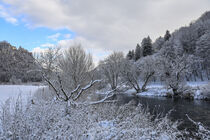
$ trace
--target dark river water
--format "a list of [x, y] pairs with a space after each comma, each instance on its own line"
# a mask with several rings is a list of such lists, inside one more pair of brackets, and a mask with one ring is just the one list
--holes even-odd
[[195, 126], [187, 117], [186, 114], [192, 119], [197, 122], [201, 122], [205, 127], [209, 129], [210, 127], [210, 101], [196, 100], [195, 100], [175, 99], [163, 97], [139, 97], [136, 99], [135, 97], [129, 96], [122, 94], [116, 96], [119, 96], [114, 98], [118, 98], [120, 102], [120, 104], [124, 104], [129, 102], [130, 100], [134, 99], [138, 102], [142, 104], [144, 108], [148, 108], [148, 111], [155, 116], [156, 116], [161, 113], [163, 116], [167, 114], [170, 110], [169, 118], [173, 121], [182, 121], [182, 122], [179, 127], [180, 130], [186, 129], [194, 132]]

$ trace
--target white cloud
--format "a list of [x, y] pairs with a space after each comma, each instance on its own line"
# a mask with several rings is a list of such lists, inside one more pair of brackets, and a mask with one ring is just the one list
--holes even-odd
[[111, 52], [111, 51], [105, 48], [98, 47], [98, 44], [96, 42], [92, 42], [82, 37], [77, 37], [73, 39], [67, 39], [58, 41], [56, 45], [57, 46], [62, 47], [60, 48], [65, 49], [72, 46], [76, 45], [81, 44], [84, 49], [87, 53], [89, 53], [93, 55], [93, 60], [95, 64], [98, 64], [98, 62], [108, 56]]
[[35, 54], [39, 54], [47, 50], [47, 48], [35, 47], [34, 49], [33, 47], [32, 53]]
[[57, 41], [55, 44], [48, 43], [44, 44], [42, 44], [38, 47], [34, 48], [32, 51], [33, 54], [38, 54], [47, 50], [48, 47], [60, 47], [63, 51], [72, 46], [78, 45], [81, 44], [84, 49], [87, 53], [89, 53], [93, 55], [93, 60], [96, 65], [97, 65], [100, 60], [103, 59], [108, 56], [111, 52], [112, 51], [102, 48], [96, 46], [98, 46], [95, 42], [91, 42], [82, 37], [77, 37], [73, 39], [66, 39]]
[[48, 38], [54, 41], [57, 41], [58, 39], [61, 35], [60, 33], [56, 33], [56, 34], [51, 35], [46, 38]]
[[[141, 41], [143, 37], [150, 35], [153, 40], [161, 35], [163, 35], [167, 29], [173, 31], [181, 26], [185, 25], [197, 18], [203, 13], [209, 9], [210, 1], [208, 0], [134, 0], [130, 1], [126, 0], [87, 0], [79, 0], [75, 1], [71, 0], [45, 0], [43, 3], [43, 0], [0, 0], [12, 6], [10, 10], [14, 15], [23, 14], [25, 15], [24, 20], [29, 25], [38, 27], [43, 26], [55, 29], [66, 28], [76, 33], [79, 37], [76, 39], [81, 38], [87, 42], [88, 50], [93, 51], [96, 56], [104, 51], [109, 52], [113, 50], [118, 51], [127, 51], [134, 48], [137, 43]], [[59, 42], [64, 44], [67, 40]]]
[[64, 34], [64, 36], [63, 34], [64, 38], [69, 39], [71, 38], [71, 34]]
[[46, 48], [53, 47], [54, 47], [54, 44], [48, 43], [44, 43], [46, 44], [42, 44], [41, 47], [46, 47], [44, 48], [48, 47]]
[[0, 5], [0, 17], [5, 19], [6, 21], [15, 25], [19, 24], [18, 23], [18, 20], [10, 15], [3, 6]]

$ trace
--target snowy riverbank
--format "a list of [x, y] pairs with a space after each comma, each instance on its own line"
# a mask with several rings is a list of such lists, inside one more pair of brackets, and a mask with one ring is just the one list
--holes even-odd
[[[207, 81], [203, 82], [188, 82], [187, 85], [191, 91], [191, 96], [195, 99], [210, 99], [210, 91], [209, 82]], [[172, 91], [171, 89], [167, 89], [164, 85], [155, 83], [154, 83], [147, 86], [147, 91], [139, 93], [136, 94], [139, 96], [144, 96], [161, 97], [166, 97], [172, 95]], [[125, 94], [130, 95], [136, 92], [134, 89], [131, 89], [127, 91], [126, 90]]]

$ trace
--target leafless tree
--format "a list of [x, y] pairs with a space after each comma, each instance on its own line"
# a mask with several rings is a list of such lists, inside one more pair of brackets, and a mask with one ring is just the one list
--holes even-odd
[[158, 71], [160, 70], [158, 70], [161, 65], [161, 63], [160, 58], [156, 55], [151, 55], [153, 56], [148, 56], [143, 58], [137, 62], [137, 66], [140, 72], [140, 78], [143, 83], [141, 89], [143, 91], [145, 91], [147, 85], [154, 75], [158, 76], [160, 72]]
[[41, 53], [37, 55], [37, 61], [42, 67], [45, 72], [45, 73], [49, 79], [51, 77], [53, 72], [55, 72], [55, 71], [57, 67], [58, 60], [61, 54], [60, 53], [60, 47], [51, 47], [49, 48], [43, 52], [41, 52]]
[[120, 75], [120, 71], [122, 67], [122, 62], [123, 64], [124, 57], [122, 52], [115, 52], [110, 55], [104, 60], [99, 62], [99, 67], [102, 73], [103, 74], [110, 85], [112, 89], [116, 89], [117, 85], [118, 87]]
[[125, 60], [123, 65], [123, 69], [121, 69], [123, 79], [126, 81], [127, 81], [128, 85], [135, 89], [137, 93], [140, 92], [145, 91], [147, 85], [151, 79], [155, 74], [158, 74], [158, 72], [156, 68], [158, 67], [159, 63], [158, 57], [151, 56], [147, 56], [147, 57], [142, 58], [135, 62], [131, 60]]
[[84, 85], [88, 83], [85, 81], [89, 81], [92, 78], [90, 74], [90, 73], [94, 68], [94, 64], [91, 55], [86, 53], [81, 47], [80, 45], [76, 45], [76, 46], [69, 47], [68, 49], [64, 51], [60, 59], [59, 60], [58, 66], [61, 71], [63, 75], [62, 76], [68, 84], [69, 88], [73, 89], [77, 88], [78, 85]]
[[164, 79], [165, 83], [168, 88], [172, 89], [174, 96], [177, 96], [182, 95], [182, 94], [186, 88], [186, 82], [185, 75], [191, 73], [192, 68], [191, 67], [193, 63], [196, 63], [196, 61], [194, 61], [193, 55], [188, 54], [184, 53], [183, 54], [184, 50], [180, 44], [180, 41], [176, 40], [174, 40], [169, 41], [165, 44], [163, 49], [160, 52], [160, 56], [162, 60], [160, 70], [162, 71], [162, 75]]
[[185, 54], [181, 56], [177, 56], [175, 59], [171, 60], [167, 58], [163, 58], [162, 69], [164, 79], [167, 87], [171, 89], [172, 89], [174, 96], [179, 96], [184, 92], [186, 84], [185, 77], [185, 76], [187, 73], [191, 73], [191, 69], [193, 57], [191, 55], [187, 55]]
[[124, 81], [126, 81], [128, 86], [133, 88], [135, 89], [137, 93], [141, 91], [141, 89], [139, 81], [140, 79], [139, 80], [140, 76], [140, 72], [135, 62], [132, 60], [125, 59], [123, 63], [123, 68], [121, 70], [122, 77]]

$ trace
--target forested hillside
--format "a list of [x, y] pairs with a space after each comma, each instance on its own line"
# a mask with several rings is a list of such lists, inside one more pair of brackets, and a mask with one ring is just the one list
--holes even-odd
[[[182, 60], [178, 60], [176, 61], [182, 62], [187, 61], [187, 58], [190, 58], [189, 62], [186, 63], [192, 63], [190, 70], [189, 68], [190, 72], [185, 72], [185, 77], [187, 81], [209, 80], [210, 78], [210, 12], [206, 12], [198, 19], [190, 23], [189, 26], [185, 26], [180, 28], [174, 32], [170, 34], [171, 33], [167, 30], [165, 35], [162, 37], [157, 38], [153, 43], [149, 36], [143, 39], [141, 43], [138, 43], [135, 50], [132, 50], [128, 52], [127, 57], [128, 59], [137, 61], [139, 59], [148, 55], [161, 55], [161, 58], [165, 58], [167, 59], [169, 63], [174, 63], [178, 57], [184, 59]], [[170, 67], [168, 63], [169, 68], [174, 66], [175, 65], [171, 66]], [[171, 72], [167, 72], [168, 74]]]
[[10, 82], [14, 83], [21, 82], [30, 82], [41, 81], [41, 79], [42, 79], [40, 74], [36, 72], [30, 72], [29, 74], [29, 71], [34, 69], [36, 67], [32, 53], [28, 52], [28, 51], [21, 47], [17, 48], [11, 45], [7, 42], [6, 41], [2, 41], [1, 43], [0, 41], [0, 82]]

